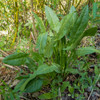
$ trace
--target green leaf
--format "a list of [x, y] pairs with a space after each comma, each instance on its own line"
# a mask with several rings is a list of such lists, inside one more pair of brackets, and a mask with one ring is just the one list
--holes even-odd
[[73, 16], [72, 16], [74, 23], [76, 21], [77, 17], [77, 12], [74, 6], [73, 5], [70, 9], [70, 12], [68, 13], [73, 13]]
[[36, 67], [36, 65], [34, 61], [32, 61], [34, 60], [28, 57], [25, 63], [28, 67], [30, 71], [34, 71]]
[[82, 39], [85, 35], [84, 34], [86, 33], [83, 32], [87, 26], [89, 18], [89, 14], [88, 7], [87, 5], [82, 11], [80, 16], [77, 21], [76, 20], [74, 27], [70, 30], [72, 30], [70, 33], [70, 39], [69, 43], [70, 45], [66, 48], [62, 49], [64, 50], [68, 50], [69, 51], [75, 49], [78, 45]]
[[96, 50], [95, 48], [91, 47], [81, 47], [83, 48], [78, 48], [76, 52], [76, 53], [78, 56], [82, 56], [93, 53], [95, 52], [100, 54], [100, 50]]
[[61, 88], [61, 92], [64, 92], [66, 88], [70, 86], [70, 83], [67, 81], [66, 81], [62, 83]]
[[93, 19], [95, 19], [97, 14], [97, 3], [93, 3]]
[[28, 78], [21, 88], [21, 91], [23, 91], [28, 83], [36, 77], [36, 76], [41, 75], [42, 75], [53, 72], [54, 71], [58, 73], [60, 73], [59, 69], [59, 65], [55, 64], [53, 64], [50, 66], [49, 66], [46, 64], [39, 66], [39, 68], [34, 72], [35, 73], [31, 75], [30, 78]]
[[48, 33], [42, 33], [44, 34], [40, 34], [37, 40], [36, 47], [38, 50], [39, 48], [39, 52], [40, 54], [44, 53], [45, 45], [46, 47]]
[[33, 12], [31, 13], [33, 13], [36, 20], [37, 20], [37, 24], [38, 23], [42, 33], [45, 33], [46, 31], [43, 21]]
[[95, 75], [99, 75], [100, 78], [100, 68], [97, 66], [93, 67], [96, 69], [94, 69]]
[[68, 68], [64, 71], [67, 73], [78, 74], [80, 72], [76, 69], [70, 68]]
[[76, 12], [76, 10], [74, 6], [73, 5], [70, 9], [70, 10], [69, 14], [70, 13]]
[[10, 92], [9, 94], [10, 100], [14, 100], [14, 96], [13, 93]]
[[29, 78], [30, 76], [30, 74], [26, 75], [24, 75], [16, 77], [16, 79], [20, 80]]
[[74, 24], [75, 20], [76, 19], [73, 19], [74, 14], [72, 13], [69, 14], [63, 18], [61, 22], [61, 26], [58, 33], [56, 37], [56, 40], [60, 40], [62, 38], [66, 35], [68, 35], [70, 31]]
[[74, 92], [74, 88], [71, 86], [69, 86], [68, 89], [71, 94]]
[[55, 64], [53, 64], [50, 66], [49, 66], [46, 64], [42, 65], [37, 69], [38, 70], [33, 73], [37, 76], [38, 75], [46, 74], [54, 71], [58, 73], [60, 73], [59, 69], [59, 65]]
[[53, 98], [52, 95], [52, 93], [45, 93], [41, 95], [40, 94], [39, 99], [49, 99]]
[[60, 25], [60, 24], [59, 20], [57, 16], [53, 10], [47, 6], [45, 6], [45, 9], [46, 17], [51, 28], [53, 30], [57, 32], [58, 32]]
[[[72, 29], [70, 35], [71, 42], [75, 42], [77, 38], [79, 38], [83, 32], [84, 30], [87, 26], [89, 18], [89, 13], [88, 6], [85, 6], [81, 13], [80, 17], [79, 17], [75, 23], [75, 24]], [[79, 42], [79, 41], [78, 40], [78, 42]]]
[[52, 41], [50, 41], [46, 47], [45, 50], [45, 54], [44, 52], [45, 57], [50, 58], [52, 55], [53, 54], [53, 50], [54, 46]]
[[23, 85], [26, 80], [27, 79], [24, 79], [20, 81], [15, 87], [13, 91], [16, 92], [18, 92], [19, 91], [21, 86]]
[[27, 59], [28, 55], [29, 54], [23, 53], [16, 53], [12, 54], [8, 56], [3, 59], [3, 63], [11, 65], [16, 66], [24, 65]]
[[42, 87], [43, 81], [44, 80], [38, 79], [34, 79], [30, 81], [27, 85], [24, 92], [27, 93], [32, 93], [37, 91]]
[[33, 52], [31, 53], [32, 55], [32, 59], [38, 63], [39, 65], [42, 64], [43, 64], [44, 60], [44, 59], [41, 54], [40, 54], [37, 52]]
[[97, 27], [94, 27], [87, 29], [84, 33], [83, 32], [84, 36], [94, 36], [95, 35], [97, 31]]
[[36, 62], [43, 61], [44, 61], [44, 58], [41, 56], [43, 55], [41, 55], [37, 52], [32, 52], [32, 57]]

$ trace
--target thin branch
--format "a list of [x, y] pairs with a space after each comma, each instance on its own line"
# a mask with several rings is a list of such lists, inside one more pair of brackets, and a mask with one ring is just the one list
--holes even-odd
[[[14, 70], [19, 70], [21, 69], [16, 66], [13, 67], [13, 66], [5, 64], [2, 64], [5, 66]], [[15, 68], [16, 67], [18, 68]]]
[[77, 8], [81, 2], [81, 0], [80, 0], [76, 6], [75, 8]]
[[58, 90], [59, 99], [62, 100], [61, 93], [60, 86]]
[[63, 9], [65, 13], [67, 12], [65, 7], [63, 5], [61, 1], [59, 1], [59, 2]]
[[8, 56], [10, 54], [8, 54], [2, 50], [0, 48], [0, 52], [3, 53], [4, 56]]
[[32, 34], [30, 34], [33, 40], [34, 44], [36, 44], [36, 41], [34, 36], [32, 32], [30, 33]]
[[[13, 66], [5, 64], [2, 64], [5, 66], [14, 70], [20, 70], [20, 68], [16, 66], [13, 67]], [[0, 61], [2, 61], [4, 58], [5, 57], [0, 57]]]
[[[33, 14], [32, 14], [33, 26], [34, 33], [35, 41], [37, 38], [37, 33], [35, 25], [35, 20]], [[34, 11], [33, 6], [33, 0], [30, 0], [31, 4], [31, 13]]]
[[0, 61], [2, 61], [4, 58], [5, 57], [0, 57]]

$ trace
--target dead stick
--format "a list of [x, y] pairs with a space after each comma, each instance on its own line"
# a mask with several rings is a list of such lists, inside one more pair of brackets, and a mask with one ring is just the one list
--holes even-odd
[[30, 0], [31, 4], [31, 10], [33, 23], [33, 27], [35, 40], [37, 39], [37, 33], [35, 25], [35, 20], [32, 12], [34, 11], [33, 6], [33, 0]]
[[19, 70], [19, 68], [16, 68], [10, 65], [4, 64], [4, 66], [8, 67], [15, 70]]
[[2, 50], [0, 48], [0, 52], [2, 52], [4, 56], [8, 56], [8, 54]]

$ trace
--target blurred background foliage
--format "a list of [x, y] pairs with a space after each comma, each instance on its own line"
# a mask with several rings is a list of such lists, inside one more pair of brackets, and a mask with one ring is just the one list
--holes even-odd
[[[6, 30], [7, 31], [8, 29], [9, 36], [11, 36], [12, 41], [11, 45], [13, 45], [15, 43], [17, 35], [19, 37], [23, 36], [25, 37], [29, 37], [32, 30], [34, 35], [34, 26], [33, 28], [34, 24], [32, 22], [33, 16], [31, 19], [31, 12], [34, 12], [35, 13], [44, 20], [44, 21], [47, 26], [47, 22], [45, 20], [45, 16], [44, 11], [45, 5], [49, 6], [50, 7], [54, 10], [55, 10], [55, 11], [60, 19], [62, 19], [62, 17], [68, 13], [70, 8], [72, 5], [75, 6], [75, 7], [79, 13], [80, 15], [80, 10], [87, 4], [89, 5], [90, 9], [91, 17], [93, 16], [92, 11], [94, 1], [95, 2], [99, 2], [99, 0], [0, 0], [0, 31]], [[39, 24], [35, 23], [35, 26], [37, 30], [37, 34], [38, 32], [38, 25]], [[33, 3], [33, 9], [31, 4], [31, 3]], [[94, 9], [96, 8], [94, 4]], [[94, 20], [96, 17], [96, 16], [94, 16]], [[94, 10], [94, 15], [95, 15], [95, 11]], [[93, 20], [92, 17], [91, 20]]]

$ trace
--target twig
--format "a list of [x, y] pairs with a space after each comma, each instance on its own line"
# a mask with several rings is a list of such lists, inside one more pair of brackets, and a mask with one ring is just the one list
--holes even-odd
[[2, 97], [0, 93], [0, 100], [2, 100]]
[[[88, 98], [88, 100], [90, 100], [90, 98], [93, 92], [93, 88], [92, 88], [91, 92]], [[97, 83], [100, 77], [100, 73], [97, 79], [95, 85]]]
[[34, 37], [32, 32], [31, 31], [31, 36], [34, 42], [35, 45], [36, 43], [35, 37]]
[[80, 0], [76, 6], [75, 8], [77, 8], [81, 2], [81, 0]]
[[[35, 20], [33, 14], [32, 14], [33, 26], [33, 28], [35, 40], [37, 39], [37, 33], [35, 25]], [[33, 0], [30, 0], [31, 6], [31, 13], [34, 11], [33, 6]]]
[[2, 50], [0, 48], [0, 52], [2, 52], [4, 56], [8, 56], [10, 54], [8, 54]]
[[[14, 67], [10, 65], [4, 64], [3, 65], [10, 68], [14, 70], [20, 70], [20, 68], [16, 66]], [[5, 57], [0, 57], [0, 61], [2, 61], [4, 58]], [[16, 67], [16, 68], [15, 69], [15, 67]]]
[[66, 10], [64, 6], [60, 0], [59, 2], [63, 9], [66, 14]]
[[14, 70], [19, 70], [21, 68], [16, 68], [10, 65], [4, 64], [3, 65], [10, 68]]
[[31, 100], [23, 96], [20, 96], [21, 99], [29, 100]]
[[59, 99], [62, 100], [60, 88], [60, 86], [58, 90]]
[[0, 57], [0, 61], [2, 61], [4, 58], [5, 57]]

